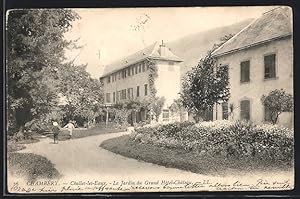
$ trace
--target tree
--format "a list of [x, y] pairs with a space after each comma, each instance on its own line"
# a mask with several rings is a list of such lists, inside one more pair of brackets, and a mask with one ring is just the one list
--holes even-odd
[[215, 44], [212, 49], [208, 52], [206, 56], [200, 60], [197, 66], [192, 68], [183, 79], [181, 96], [180, 99], [183, 106], [196, 115], [196, 120], [204, 116], [207, 110], [212, 110], [214, 103], [220, 104], [221, 102], [228, 101], [230, 96], [228, 84], [229, 83], [228, 68], [227, 66], [216, 66], [216, 59], [212, 56], [212, 52], [226, 41], [232, 37], [232, 35], [221, 37], [221, 43]]
[[103, 101], [103, 94], [101, 88], [101, 84], [99, 80], [91, 78], [90, 74], [86, 70], [86, 65], [80, 65], [78, 66], [71, 63], [66, 63], [63, 68], [58, 70], [57, 73], [58, 80], [60, 84], [58, 88], [58, 92], [64, 97], [64, 105], [61, 106], [61, 110], [64, 114], [64, 122], [67, 122], [69, 120], [81, 120], [80, 124], [81, 123], [92, 123], [95, 119], [100, 114], [102, 109], [100, 106]]
[[[64, 34], [72, 27], [71, 23], [80, 18], [74, 11], [66, 9], [27, 9], [25, 10], [14, 10], [9, 12], [6, 31], [7, 41], [8, 92], [8, 114], [9, 132], [15, 132], [22, 127], [36, 125], [36, 123], [44, 124], [45, 123], [50, 124], [54, 119], [60, 122], [76, 117], [88, 122], [93, 121], [99, 112], [102, 97], [100, 80], [92, 79], [86, 71], [86, 66], [77, 66], [70, 62], [66, 62], [65, 53], [65, 49], [81, 48], [73, 41], [68, 41], [64, 38]], [[60, 106], [59, 101], [59, 97], [65, 97], [65, 104]]]
[[279, 116], [282, 112], [292, 112], [293, 110], [294, 105], [293, 104], [293, 97], [292, 95], [287, 93], [282, 89], [279, 90], [277, 89], [272, 91], [267, 95], [263, 95], [261, 99], [261, 100], [263, 104], [270, 112], [270, 117], [272, 124], [276, 124], [278, 120]]
[[37, 9], [31, 10], [26, 9], [22, 10], [13, 10], [9, 12], [8, 17], [6, 33], [7, 39], [7, 46], [8, 88], [8, 110], [9, 130], [15, 131], [24, 125], [25, 123], [50, 111], [56, 103], [56, 96], [55, 94], [57, 90], [56, 71], [64, 60], [64, 49], [70, 45], [73, 41], [67, 41], [63, 38], [63, 34], [71, 28], [71, 22], [79, 18], [77, 14], [71, 10], [59, 9], [52, 10], [46, 9]]

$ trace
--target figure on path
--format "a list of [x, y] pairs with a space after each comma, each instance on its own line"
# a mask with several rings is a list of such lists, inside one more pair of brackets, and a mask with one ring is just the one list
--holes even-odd
[[58, 135], [60, 131], [60, 129], [57, 122], [53, 122], [53, 128], [52, 128], [54, 139], [54, 144], [57, 143], [58, 145]]
[[63, 128], [67, 128], [69, 132], [69, 138], [70, 140], [72, 136], [72, 132], [75, 127], [71, 121], [69, 121], [69, 123]]

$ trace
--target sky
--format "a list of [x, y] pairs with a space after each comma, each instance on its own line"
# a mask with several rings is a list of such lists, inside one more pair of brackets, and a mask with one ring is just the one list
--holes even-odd
[[183, 37], [192, 34], [211, 29], [236, 23], [249, 18], [257, 18], [267, 11], [274, 8], [267, 5], [263, 7], [253, 6], [251, 7], [199, 7], [155, 8], [103, 8], [73, 9], [78, 13], [81, 18], [73, 23], [73, 27], [69, 32], [65, 34], [65, 38], [69, 40], [79, 39], [78, 44], [84, 46], [80, 49], [76, 50], [68, 50], [66, 53], [68, 60], [75, 60], [75, 64], [87, 64], [87, 70], [93, 78], [98, 78], [102, 73], [104, 66], [123, 57], [127, 56], [152, 44], [157, 41], [166, 43]]

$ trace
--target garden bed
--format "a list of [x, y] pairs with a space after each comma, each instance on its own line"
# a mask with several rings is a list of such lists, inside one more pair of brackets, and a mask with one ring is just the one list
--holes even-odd
[[224, 175], [231, 171], [256, 171], [283, 170], [293, 168], [294, 154], [294, 143], [292, 130], [276, 126], [257, 126], [252, 124], [237, 122], [238, 123], [220, 122], [196, 124], [188, 123], [177, 123], [137, 129], [136, 133], [104, 141], [100, 146], [108, 150], [128, 157], [169, 167], [187, 170], [195, 173]]

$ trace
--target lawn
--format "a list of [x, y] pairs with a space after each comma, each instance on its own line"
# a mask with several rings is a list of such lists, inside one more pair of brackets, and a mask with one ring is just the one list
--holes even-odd
[[8, 163], [8, 170], [10, 175], [16, 177], [22, 177], [26, 179], [27, 180], [48, 179], [59, 178], [60, 176], [59, 172], [57, 171], [51, 161], [46, 158], [42, 156], [31, 153], [8, 153], [7, 161]]
[[[117, 128], [109, 126], [108, 127], [104, 126], [99, 126], [97, 127], [96, 127], [88, 129], [74, 129], [72, 134], [72, 138], [70, 139], [75, 139], [82, 138], [90, 136], [99, 135], [104, 134], [121, 132], [126, 131], [126, 128]], [[61, 141], [68, 140], [69, 138], [69, 131], [65, 129], [62, 129], [58, 137], [58, 140]], [[48, 137], [53, 138], [53, 136], [52, 132], [50, 132], [45, 135]]]
[[125, 135], [120, 137], [110, 139], [103, 142], [100, 146], [105, 149], [110, 151], [121, 155], [139, 160], [164, 166], [170, 168], [176, 168], [202, 174], [211, 175], [221, 175], [221, 176], [239, 172], [264, 171], [274, 170], [272, 171], [290, 169], [293, 167], [290, 165], [281, 167], [270, 165], [266, 162], [265, 163], [261, 161], [257, 162], [257, 161], [248, 159], [244, 160], [230, 159], [219, 157], [214, 157], [202, 154], [198, 152], [193, 151], [187, 152], [186, 150], [174, 148], [170, 149], [149, 144], [140, 143], [130, 140], [129, 135]]

